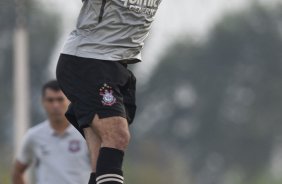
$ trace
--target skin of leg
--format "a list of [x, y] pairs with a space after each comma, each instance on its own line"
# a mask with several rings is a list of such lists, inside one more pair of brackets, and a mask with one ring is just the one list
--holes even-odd
[[97, 114], [92, 122], [91, 128], [97, 133], [97, 134], [101, 139], [101, 147], [106, 147], [118, 149], [124, 151], [125, 151], [129, 143], [130, 138], [130, 134], [127, 120], [125, 118], [116, 116], [107, 118], [99, 119], [98, 115]]
[[99, 151], [101, 147], [101, 140], [100, 138], [91, 127], [88, 127], [83, 129], [85, 136], [85, 137], [88, 147], [90, 155], [91, 163], [92, 172], [96, 172], [97, 159], [99, 155]]

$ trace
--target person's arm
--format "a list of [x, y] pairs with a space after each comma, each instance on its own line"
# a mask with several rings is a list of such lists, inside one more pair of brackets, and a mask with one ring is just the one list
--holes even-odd
[[29, 130], [25, 136], [24, 135], [23, 141], [16, 156], [15, 163], [14, 161], [12, 172], [12, 184], [25, 184], [24, 178], [24, 174], [28, 167], [32, 161], [33, 156], [33, 152], [32, 137], [30, 132]]
[[22, 164], [20, 161], [16, 160], [13, 167], [12, 178], [12, 184], [25, 184], [24, 178], [24, 174], [27, 168], [28, 168], [28, 164]]

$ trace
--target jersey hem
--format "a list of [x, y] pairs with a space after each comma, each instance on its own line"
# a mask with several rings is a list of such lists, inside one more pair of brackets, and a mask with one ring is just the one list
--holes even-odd
[[95, 57], [92, 53], [84, 52], [66, 51], [62, 51], [61, 54], [63, 54], [75, 56], [84, 58], [88, 58], [101, 60], [110, 61], [114, 61], [123, 63], [128, 64], [134, 64], [142, 61], [142, 59], [138, 57], [119, 59], [112, 57], [104, 57], [99, 55], [95, 55]]

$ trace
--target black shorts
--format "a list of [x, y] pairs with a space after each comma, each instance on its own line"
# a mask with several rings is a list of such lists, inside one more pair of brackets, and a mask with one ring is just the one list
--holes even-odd
[[67, 119], [83, 134], [82, 128], [89, 127], [96, 113], [100, 118], [104, 118], [118, 116], [126, 118], [130, 125], [133, 121], [136, 110], [135, 97], [136, 83], [136, 79], [132, 72], [128, 70], [126, 65], [113, 61], [107, 61], [88, 58], [82, 58], [80, 57], [62, 54], [59, 59], [56, 72], [58, 82], [62, 90], [71, 103], [66, 114]]

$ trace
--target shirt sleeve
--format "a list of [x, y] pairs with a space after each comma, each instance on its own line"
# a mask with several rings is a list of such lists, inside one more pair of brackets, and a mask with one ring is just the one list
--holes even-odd
[[32, 139], [32, 135], [29, 130], [23, 138], [22, 144], [21, 145], [18, 151], [16, 158], [16, 160], [23, 164], [28, 164], [28, 165], [32, 162], [33, 158], [33, 152]]

